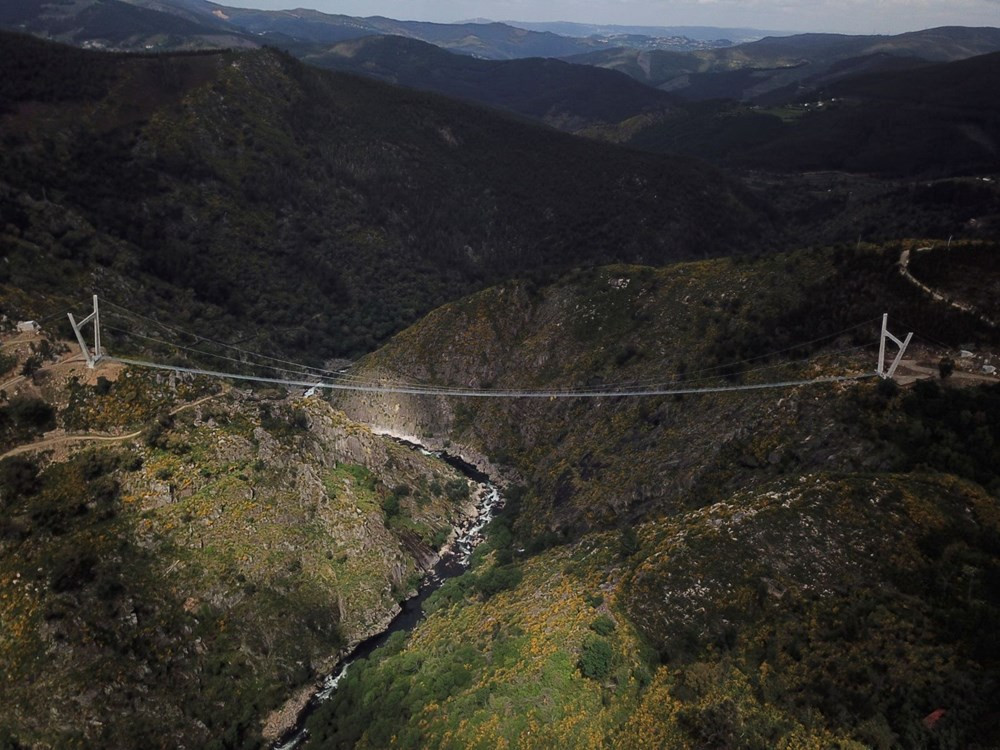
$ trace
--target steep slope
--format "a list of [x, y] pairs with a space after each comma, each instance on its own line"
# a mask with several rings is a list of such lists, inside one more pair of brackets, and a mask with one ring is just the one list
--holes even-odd
[[[353, 77], [319, 71], [273, 51], [168, 57], [94, 57], [100, 82], [74, 93], [56, 76], [82, 54], [23, 37], [5, 36], [3, 62], [8, 113], [0, 118], [0, 175], [9, 288], [34, 296], [36, 307], [9, 311], [23, 316], [40, 315], [38, 292], [58, 297], [83, 286], [147, 311], [170, 308], [176, 323], [210, 322], [215, 339], [234, 331], [273, 338], [273, 347], [320, 357], [364, 351], [439, 303], [513, 274], [541, 273], [608, 260], [662, 260], [762, 248], [772, 227], [758, 202], [732, 180], [696, 161], [657, 158], [566, 136], [468, 105]], [[53, 62], [28, 68], [17, 62], [23, 54]]]
[[[874, 250], [800, 253], [754, 262], [711, 261], [662, 269], [613, 267], [583, 272], [543, 288], [524, 283], [505, 284], [438, 310], [359, 363], [356, 373], [437, 385], [548, 389], [612, 387], [616, 384], [666, 384], [668, 388], [695, 388], [871, 372], [874, 368], [873, 350], [843, 353], [802, 364], [815, 347], [792, 348], [792, 356], [769, 355], [818, 338], [837, 351], [876, 342], [874, 323], [886, 310], [924, 336], [956, 345], [976, 339], [995, 342], [995, 332], [975, 319], [928, 300], [896, 271], [900, 244]], [[391, 429], [457, 443], [514, 471], [534, 498], [531, 513], [520, 519], [526, 537], [552, 534], [570, 538], [589, 528], [613, 526], [626, 519], [724, 499], [733, 488], [771, 475], [789, 464], [814, 469], [877, 469], [881, 461], [847, 421], [837, 427], [820, 416], [837, 390], [821, 387], [791, 399], [768, 392], [649, 397], [642, 399], [544, 400], [453, 399], [425, 396], [357, 394], [337, 401], [355, 418]]]
[[[496, 746], [960, 748], [995, 744], [1000, 733], [989, 701], [1000, 673], [993, 633], [1000, 623], [999, 386], [954, 389], [926, 381], [904, 392], [890, 384], [861, 383], [628, 400], [608, 396], [584, 404], [388, 396], [343, 399], [347, 410], [391, 429], [445, 441], [524, 486], [475, 570], [437, 592], [427, 622], [356, 667], [309, 724], [317, 746], [399, 747]], [[982, 349], [997, 357], [995, 334], [912, 293], [893, 266], [899, 247], [784, 257], [737, 264], [715, 261], [658, 269], [612, 266], [540, 289], [508, 284], [439, 310], [361, 364], [361, 371], [389, 378], [494, 386], [579, 386], [677, 380], [692, 386], [735, 382], [701, 370], [737, 361], [747, 383], [866, 370], [872, 351], [840, 351], [871, 338], [864, 300], [871, 298], [926, 336], [964, 341], [980, 335]], [[916, 355], [934, 362], [941, 352], [925, 348]]]
[[905, 71], [878, 73], [845, 79], [820, 89], [815, 96], [829, 103], [819, 111], [810, 113], [788, 127], [781, 138], [734, 158], [745, 164], [773, 164], [780, 168], [797, 170], [826, 169], [888, 174], [982, 174], [1000, 170], [1000, 108], [993, 93], [1000, 84], [1000, 52], [964, 60]]
[[1000, 622], [996, 498], [976, 486], [945, 476], [883, 477], [804, 474], [686, 515], [643, 523], [630, 541], [619, 535], [592, 536], [520, 561], [523, 581], [485, 599], [456, 587], [433, 603], [439, 608], [407, 639], [399, 639], [350, 672], [333, 699], [311, 718], [312, 747], [349, 746], [362, 748], [474, 746], [660, 748], [746, 747], [957, 748], [995, 744], [998, 731], [989, 705], [997, 675], [997, 649], [987, 634]]
[[536, 119], [563, 130], [575, 131], [598, 124], [615, 123], [650, 111], [669, 111], [675, 103], [673, 98], [618, 73], [589, 66], [573, 65], [556, 60], [536, 58], [499, 62], [454, 55], [432, 45], [397, 37], [368, 37], [309, 52], [295, 47], [289, 50], [306, 62], [325, 68], [357, 73], [413, 88], [435, 92], [504, 109]]
[[[56, 429], [48, 443], [0, 460], [0, 637], [0, 738], [9, 747], [259, 747], [266, 717], [330, 666], [340, 650], [382, 630], [470, 508], [469, 483], [444, 463], [376, 436], [315, 399], [303, 400], [279, 391], [221, 390], [218, 383], [144, 373], [109, 365], [90, 373], [79, 363], [49, 361], [61, 351], [57, 342], [4, 338], [5, 368], [35, 357], [41, 366], [33, 377], [6, 385], [0, 412], [2, 449], [36, 442], [35, 431]], [[63, 428], [74, 435], [104, 436], [101, 442], [60, 443]]]

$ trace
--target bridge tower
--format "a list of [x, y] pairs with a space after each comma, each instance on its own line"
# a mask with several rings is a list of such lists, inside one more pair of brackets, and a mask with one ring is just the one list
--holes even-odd
[[[876, 372], [878, 376], [884, 379], [891, 379], [893, 376], [913, 336], [913, 332], [910, 332], [906, 335], [905, 340], [900, 340], [888, 331], [887, 325], [888, 321], [888, 313], [883, 314], [878, 363]], [[885, 367], [886, 343], [889, 339], [898, 346], [899, 350], [887, 371]]]
[[[72, 313], [68, 313], [68, 317], [86, 362], [89, 369], [94, 369], [96, 364], [103, 356], [101, 344], [100, 316], [98, 298], [95, 293], [93, 297], [93, 310], [91, 314], [77, 322]], [[92, 321], [94, 326], [94, 343], [93, 352], [90, 351], [82, 333], [82, 328]]]

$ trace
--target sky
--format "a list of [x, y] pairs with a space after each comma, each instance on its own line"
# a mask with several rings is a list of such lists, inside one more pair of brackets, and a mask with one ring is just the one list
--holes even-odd
[[944, 25], [981, 26], [1000, 26], [1000, 0], [218, 0], [225, 5], [273, 9], [300, 7], [314, 8], [324, 12], [361, 16], [382, 15], [397, 19], [448, 22], [477, 18], [530, 21], [575, 21], [580, 23], [666, 26], [699, 25], [797, 31], [821, 31], [866, 34], [892, 34]]

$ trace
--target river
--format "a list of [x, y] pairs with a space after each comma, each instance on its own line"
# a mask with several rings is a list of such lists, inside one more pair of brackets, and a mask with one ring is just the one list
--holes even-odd
[[457, 535], [449, 549], [425, 576], [416, 594], [402, 603], [401, 610], [384, 631], [369, 638], [356, 646], [323, 681], [322, 685], [312, 696], [297, 718], [295, 726], [289, 730], [272, 746], [273, 750], [295, 750], [309, 737], [304, 723], [317, 707], [330, 698], [352, 663], [359, 659], [368, 657], [386, 642], [393, 633], [412, 630], [424, 616], [423, 605], [427, 598], [445, 582], [468, 569], [473, 551], [483, 541], [485, 528], [504, 504], [504, 498], [488, 476], [460, 458], [441, 452], [428, 451], [421, 445], [399, 438], [392, 438], [408, 447], [440, 458], [480, 486], [477, 503], [477, 515], [468, 519], [457, 528]]

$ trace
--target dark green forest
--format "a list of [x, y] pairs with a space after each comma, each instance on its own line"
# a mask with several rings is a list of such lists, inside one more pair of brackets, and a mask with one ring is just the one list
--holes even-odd
[[[4, 35], [2, 59], [4, 86], [10, 116], [1, 121], [0, 200], [8, 258], [8, 283], [59, 295], [78, 283], [146, 313], [169, 307], [179, 323], [209, 323], [216, 333], [273, 336], [280, 349], [319, 357], [355, 355], [372, 347], [446, 300], [515, 275], [550, 277], [570, 267], [622, 260], [651, 263], [766, 249], [775, 231], [767, 210], [751, 193], [709, 166], [683, 158], [653, 157], [560, 134], [449, 100], [311, 68], [273, 50], [198, 55], [123, 57], [52, 47], [24, 37]], [[96, 72], [90, 86], [77, 89], [61, 70], [92, 65]], [[21, 51], [57, 60], [25, 74]], [[38, 103], [74, 100], [74, 111], [39, 108]], [[80, 278], [95, 266], [106, 270]]]

